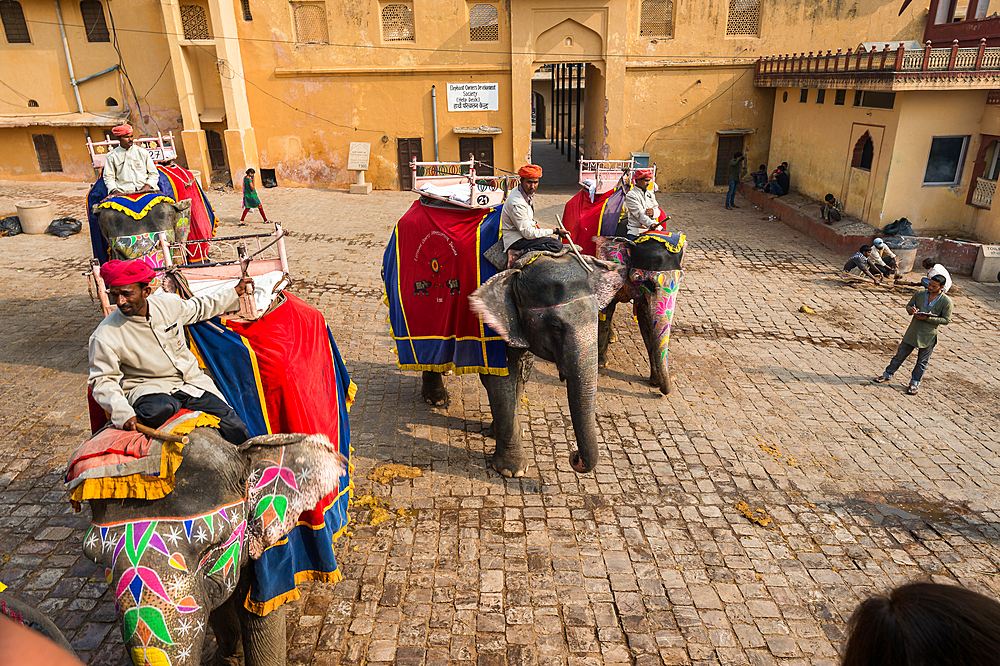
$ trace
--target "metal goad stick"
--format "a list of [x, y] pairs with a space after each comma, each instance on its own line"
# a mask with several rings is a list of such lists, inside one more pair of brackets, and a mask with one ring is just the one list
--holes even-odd
[[571, 237], [569, 237], [569, 232], [562, 225], [560, 216], [557, 214], [555, 215], [558, 224], [558, 228], [566, 233], [569, 241], [569, 245], [571, 249], [585, 269], [589, 272], [593, 272], [593, 268], [589, 266], [577, 249]]

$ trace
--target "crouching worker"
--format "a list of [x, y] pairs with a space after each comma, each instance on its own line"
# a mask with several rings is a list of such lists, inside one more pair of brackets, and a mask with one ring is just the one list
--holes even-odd
[[530, 164], [521, 167], [518, 171], [521, 183], [511, 191], [503, 205], [501, 216], [502, 239], [505, 251], [512, 250], [525, 252], [538, 251], [548, 251], [557, 253], [564, 248], [559, 237], [568, 237], [569, 233], [562, 229], [554, 229], [540, 228], [534, 219], [533, 198], [537, 190], [542, 173], [541, 167]]
[[186, 343], [183, 327], [237, 309], [239, 296], [253, 291], [253, 280], [247, 277], [240, 280], [235, 289], [212, 295], [198, 296], [186, 300], [177, 295], [159, 291], [153, 294], [150, 284], [155, 274], [150, 267], [139, 261], [110, 261], [101, 266], [101, 275], [108, 289], [110, 302], [118, 307], [101, 322], [89, 339], [89, 384], [95, 401], [110, 414], [113, 425], [124, 430], [135, 430], [137, 422], [152, 428], [158, 428], [182, 408], [204, 412], [220, 418], [220, 435], [234, 444], [241, 444], [251, 437], [245, 425], [236, 413], [222, 398], [212, 379], [202, 371]]

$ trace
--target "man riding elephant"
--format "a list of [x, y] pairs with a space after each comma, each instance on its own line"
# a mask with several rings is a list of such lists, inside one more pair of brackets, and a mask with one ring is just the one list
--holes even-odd
[[186, 344], [183, 326], [210, 318], [237, 308], [239, 296], [253, 292], [253, 280], [248, 277], [241, 279], [234, 289], [184, 300], [180, 296], [160, 291], [152, 294], [150, 284], [155, 272], [144, 262], [112, 260], [101, 266], [101, 275], [109, 291], [110, 301], [118, 307], [99, 324], [89, 341], [89, 384], [96, 402], [109, 413], [113, 424], [125, 430], [134, 430], [137, 422], [156, 429], [182, 408], [202, 411], [220, 418], [220, 432], [224, 438], [237, 445], [251, 438], [246, 425], [224, 400], [212, 379], [201, 370], [196, 359]]
[[129, 124], [113, 127], [112, 132], [119, 140], [119, 145], [107, 155], [103, 172], [103, 179], [108, 191], [108, 196], [154, 191], [158, 188], [159, 173], [148, 151], [134, 143], [133, 130]]
[[501, 226], [504, 249], [524, 252], [541, 251], [559, 252], [563, 249], [559, 237], [567, 237], [569, 233], [561, 229], [552, 229], [540, 228], [534, 219], [533, 199], [542, 176], [542, 168], [536, 165], [528, 164], [519, 168], [520, 184], [511, 191], [503, 205], [501, 216]]

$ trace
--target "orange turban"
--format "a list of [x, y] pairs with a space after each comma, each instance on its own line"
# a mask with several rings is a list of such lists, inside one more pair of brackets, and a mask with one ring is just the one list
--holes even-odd
[[523, 178], [534, 179], [540, 179], [542, 176], [542, 169], [539, 165], [529, 164], [521, 167], [518, 171], [518, 175]]
[[636, 180], [646, 178], [653, 178], [653, 169], [649, 168], [642, 168], [634, 171], [633, 180]]
[[112, 133], [116, 136], [125, 136], [133, 133], [133, 129], [130, 125], [126, 124], [122, 124], [113, 128]]
[[150, 283], [155, 276], [154, 272], [146, 263], [136, 260], [128, 261], [110, 260], [100, 267], [101, 276], [107, 287], [123, 286], [138, 283]]

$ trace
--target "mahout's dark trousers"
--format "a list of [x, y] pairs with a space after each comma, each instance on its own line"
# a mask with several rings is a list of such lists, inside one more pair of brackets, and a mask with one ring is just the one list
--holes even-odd
[[159, 428], [182, 408], [194, 411], [201, 411], [220, 418], [220, 434], [229, 442], [239, 445], [251, 437], [247, 427], [233, 409], [225, 401], [208, 391], [204, 391], [201, 397], [193, 397], [182, 391], [176, 391], [172, 394], [160, 393], [143, 395], [134, 402], [133, 407], [139, 420], [148, 427]]

